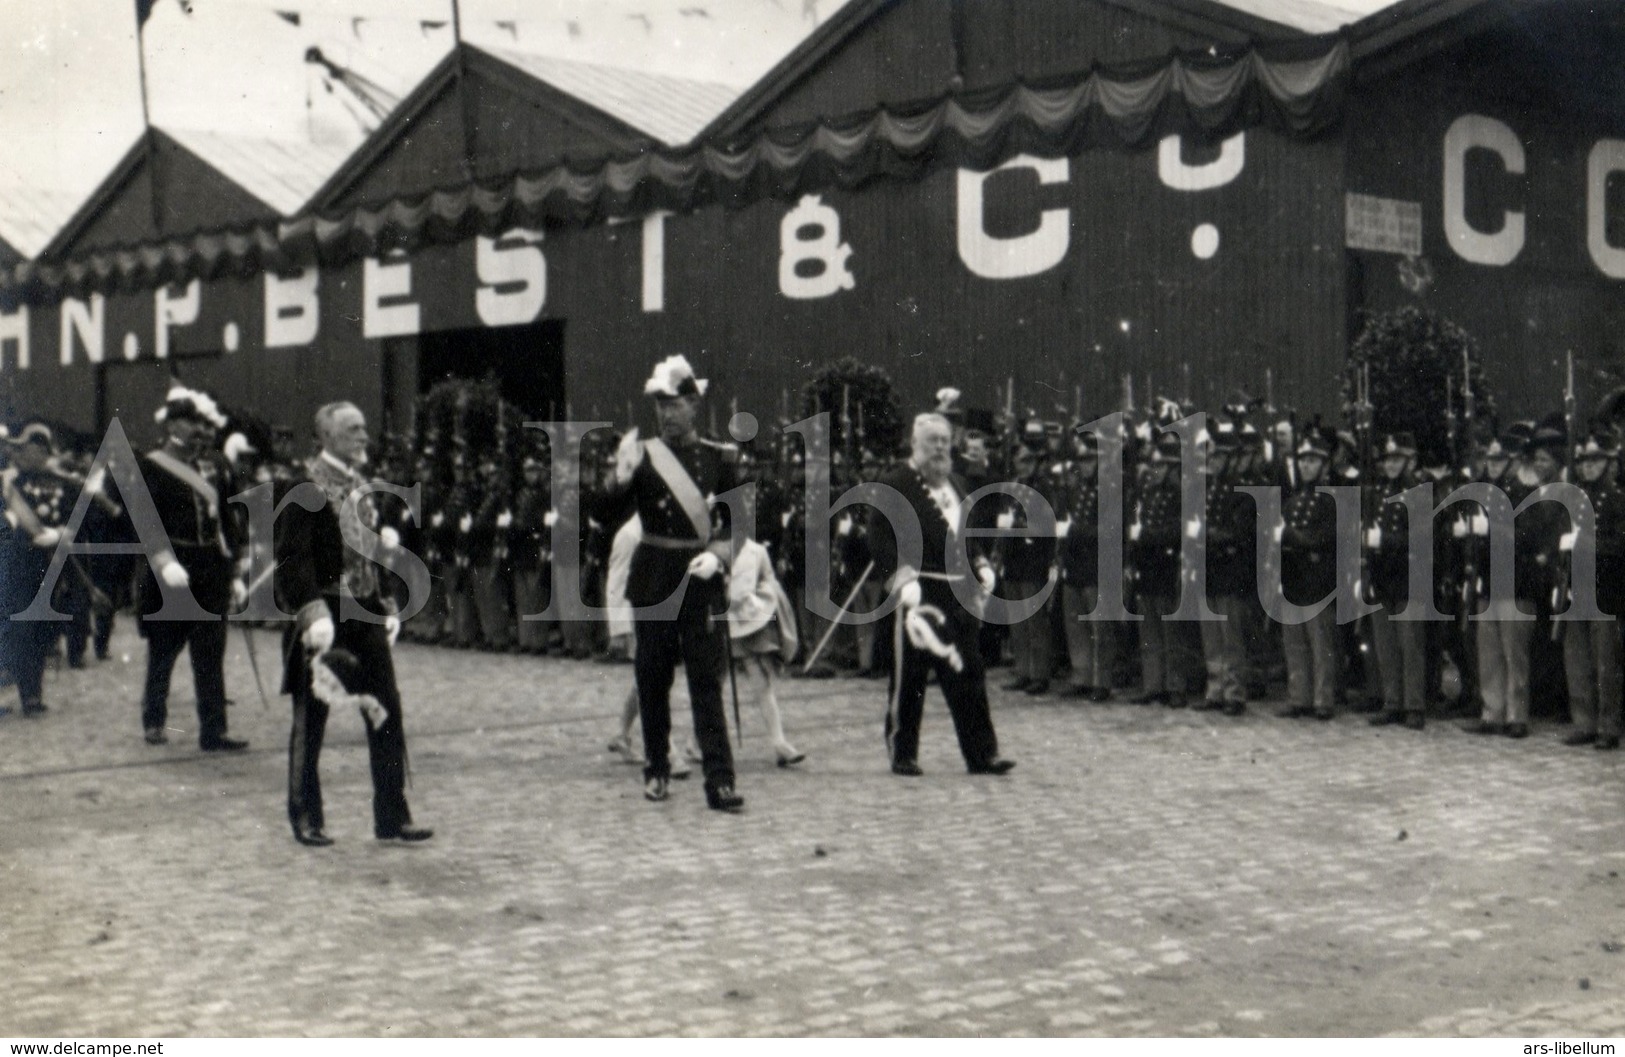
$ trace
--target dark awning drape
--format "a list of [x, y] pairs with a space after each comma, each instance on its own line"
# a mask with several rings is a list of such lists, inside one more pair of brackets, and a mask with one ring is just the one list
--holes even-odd
[[307, 216], [238, 231], [201, 233], [146, 245], [95, 252], [66, 262], [35, 261], [16, 264], [0, 277], [0, 300], [45, 302], [93, 291], [148, 289], [171, 282], [292, 270], [313, 263], [336, 265], [360, 257], [526, 227], [588, 222], [660, 209], [681, 212], [714, 202], [735, 208], [766, 197], [788, 198], [826, 187], [853, 187], [879, 177], [914, 179], [939, 167], [991, 167], [1021, 152], [1060, 157], [1091, 148], [1134, 149], [1170, 132], [1213, 138], [1260, 125], [1295, 138], [1313, 138], [1335, 125], [1342, 115], [1351, 64], [1344, 40], [1319, 37], [1308, 56], [1268, 57], [1254, 49], [1227, 56], [1174, 56], [1136, 70], [1099, 71], [1043, 84], [1020, 83], [874, 110], [798, 127], [774, 128], [737, 147], [697, 146], [517, 174], [496, 184], [468, 185], [331, 216]]

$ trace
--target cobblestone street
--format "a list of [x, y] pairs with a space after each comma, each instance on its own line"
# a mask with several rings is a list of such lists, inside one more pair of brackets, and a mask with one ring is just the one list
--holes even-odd
[[[790, 735], [809, 760], [782, 771], [748, 702], [739, 769], [748, 812], [731, 818], [706, 810], [698, 772], [660, 806], [642, 800], [639, 773], [605, 752], [631, 667], [400, 646], [415, 816], [438, 835], [417, 848], [373, 841], [361, 717], [334, 713], [322, 765], [333, 849], [305, 849], [291, 840], [284, 810], [288, 699], [261, 706], [238, 632], [227, 655], [233, 734], [253, 742], [246, 755], [198, 753], [189, 674], [177, 670], [167, 747], [142, 744], [138, 705], [144, 646], [123, 623], [110, 662], [47, 676], [48, 717], [0, 719], [0, 1035], [1242, 1035], [1625, 1035], [1625, 794], [1620, 755], [1561, 747], [1562, 728], [1541, 725], [1527, 742], [1469, 737], [1443, 721], [1418, 734], [1345, 716], [1327, 725], [1276, 719], [1265, 706], [1238, 720], [1122, 704], [1092, 705], [993, 692], [1003, 752], [1020, 763], [1006, 780], [965, 774], [938, 691], [929, 695], [919, 780], [889, 775], [880, 734], [883, 683], [852, 680], [788, 682], [781, 691]], [[259, 664], [274, 692], [279, 639], [257, 631]]]

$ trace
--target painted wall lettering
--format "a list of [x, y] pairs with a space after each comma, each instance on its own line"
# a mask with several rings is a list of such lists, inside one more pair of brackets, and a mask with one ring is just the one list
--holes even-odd
[[105, 347], [105, 296], [93, 293], [88, 304], [75, 298], [65, 298], [61, 304], [59, 342], [60, 361], [65, 367], [73, 362], [73, 351], [76, 343], [83, 345], [87, 360], [92, 363], [102, 363]]
[[30, 364], [29, 327], [29, 309], [27, 305], [20, 305], [15, 312], [0, 313], [0, 371], [3, 371], [8, 350], [14, 349], [12, 361], [17, 369], [28, 369]]
[[386, 262], [377, 258], [365, 258], [363, 272], [363, 337], [378, 338], [419, 333], [420, 329], [420, 305], [410, 300], [412, 275], [410, 262], [402, 255]]
[[547, 289], [546, 261], [541, 247], [542, 232], [515, 228], [496, 239], [480, 236], [476, 242], [476, 272], [480, 284], [475, 293], [476, 310], [482, 322], [489, 327], [530, 323], [539, 316], [545, 304]]
[[1586, 224], [1588, 249], [1595, 264], [1607, 276], [1614, 279], [1625, 279], [1625, 247], [1614, 246], [1608, 242], [1607, 188], [1609, 177], [1617, 174], [1625, 179], [1625, 140], [1603, 139], [1596, 143], [1589, 154], [1587, 168]]
[[170, 326], [188, 326], [197, 321], [201, 305], [201, 282], [193, 278], [180, 296], [172, 299], [169, 286], [160, 287], [154, 291], [155, 355], [161, 359], [168, 357], [170, 349]]
[[957, 245], [960, 258], [971, 273], [988, 279], [1014, 279], [1037, 275], [1054, 267], [1064, 259], [1070, 246], [1070, 213], [1066, 208], [1041, 211], [1036, 229], [1024, 235], [1002, 238], [989, 235], [985, 228], [984, 183], [995, 172], [1023, 168], [1035, 171], [1041, 184], [1046, 185], [1069, 182], [1070, 167], [1068, 159], [1043, 159], [1021, 154], [991, 171], [982, 173], [960, 169], [957, 181]]
[[[836, 210], [822, 203], [821, 196], [809, 195], [803, 197], [795, 208], [785, 215], [780, 226], [781, 254], [779, 268], [780, 291], [787, 297], [795, 299], [817, 299], [855, 288], [855, 279], [846, 267], [853, 249], [840, 241], [840, 217]], [[814, 265], [805, 270], [801, 265]]]
[[657, 211], [645, 217], [642, 226], [642, 307], [645, 312], [664, 312], [665, 236], [665, 218], [670, 214], [664, 211]]
[[1480, 115], [1470, 114], [1458, 118], [1449, 128], [1444, 138], [1443, 219], [1447, 240], [1452, 248], [1462, 259], [1475, 263], [1503, 266], [1515, 260], [1524, 246], [1526, 219], [1522, 211], [1506, 211], [1503, 224], [1497, 232], [1482, 232], [1472, 228], [1466, 217], [1466, 158], [1469, 150], [1487, 149], [1499, 156], [1508, 174], [1523, 175], [1527, 169], [1524, 148], [1514, 131], [1503, 122]]
[[264, 275], [264, 320], [265, 344], [267, 348], [307, 345], [315, 341], [319, 330], [320, 312], [318, 296], [319, 272], [312, 266], [286, 278], [268, 270]]

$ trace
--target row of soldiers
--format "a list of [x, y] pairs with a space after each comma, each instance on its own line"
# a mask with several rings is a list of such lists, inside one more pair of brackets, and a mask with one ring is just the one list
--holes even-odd
[[[1444, 696], [1476, 714], [1472, 731], [1526, 736], [1534, 682], [1553, 670], [1575, 723], [1574, 740], [1614, 748], [1621, 734], [1619, 613], [1624, 609], [1625, 514], [1619, 491], [1618, 436], [1603, 429], [1572, 443], [1557, 422], [1519, 423], [1477, 445], [1463, 467], [1420, 466], [1416, 444], [1402, 433], [1373, 441], [1283, 421], [1258, 429], [1250, 406], [1231, 406], [1188, 444], [1171, 430], [1191, 409], [1166, 401], [1159, 415], [1131, 423], [1122, 438], [1121, 509], [1101, 520], [1114, 475], [1101, 469], [1101, 437], [1034, 420], [1003, 438], [963, 427], [955, 432], [955, 468], [972, 492], [993, 482], [1016, 481], [1044, 500], [1053, 515], [1033, 524], [1033, 505], [997, 489], [970, 510], [971, 525], [1003, 534], [994, 551], [1001, 599], [1046, 599], [1025, 619], [983, 628], [984, 659], [1014, 664], [1013, 689], [1103, 701], [1137, 686], [1133, 700], [1241, 714], [1275, 682], [1287, 682], [1286, 714], [1326, 719], [1343, 709], [1376, 709], [1373, 722], [1421, 727]], [[592, 517], [616, 438], [586, 447], [578, 502], [554, 502], [552, 469], [545, 446], [524, 455], [514, 473], [501, 459], [458, 457], [445, 466], [393, 444], [379, 477], [423, 489], [421, 510], [382, 496], [380, 515], [431, 572], [429, 604], [405, 626], [408, 637], [457, 646], [613, 658], [621, 647], [590, 608], [604, 604], [613, 539]], [[868, 522], [861, 507], [837, 508], [813, 546], [828, 546], [830, 583], [808, 584], [806, 467], [795, 447], [746, 445], [739, 472], [757, 488], [754, 524], [799, 612], [808, 675], [889, 673], [892, 635], [886, 621], [834, 627], [808, 604], [807, 592], [821, 590], [854, 615], [879, 609], [886, 593], [869, 571]], [[1394, 620], [1411, 601], [1407, 506], [1388, 500], [1427, 480], [1442, 494], [1473, 480], [1501, 487], [1515, 508], [1536, 488], [1567, 476], [1585, 492], [1597, 544], [1598, 603], [1609, 620], [1553, 624], [1577, 527], [1558, 503], [1536, 503], [1517, 517], [1513, 577], [1518, 614], [1490, 595], [1488, 514], [1468, 502], [1440, 511], [1434, 529], [1434, 607], [1451, 620]], [[58, 605], [76, 619], [40, 632], [67, 633], [71, 663], [78, 663], [88, 640], [104, 651], [113, 612], [127, 596], [131, 558], [60, 577]], [[1256, 586], [1258, 499], [1243, 488], [1279, 490], [1280, 507], [1269, 530], [1280, 544], [1282, 597], [1289, 606], [1310, 606], [1342, 587], [1376, 608], [1359, 622], [1341, 621], [1334, 605], [1307, 619], [1271, 619]], [[49, 430], [34, 424], [13, 440], [11, 482], [54, 524], [64, 524], [78, 496], [73, 473], [52, 460]], [[1340, 512], [1321, 485], [1357, 485], [1362, 496], [1357, 583], [1337, 561]], [[833, 496], [885, 473], [895, 461], [885, 453], [838, 453], [830, 470]], [[581, 561], [579, 601], [565, 592], [554, 620], [519, 619], [548, 610], [558, 544], [571, 537]], [[8, 562], [43, 567], [51, 552], [38, 535], [9, 529]], [[1181, 470], [1194, 455], [1207, 473], [1201, 511], [1187, 518]], [[1184, 597], [1197, 572], [1182, 562], [1188, 538], [1206, 544], [1200, 596]], [[1104, 598], [1122, 600], [1140, 619], [1089, 619]], [[1101, 580], [1101, 547], [1120, 547], [1124, 578]], [[29, 665], [18, 686], [26, 712], [41, 708]], [[248, 460], [239, 483], [274, 477], [279, 467]], [[1121, 530], [1116, 541], [1101, 539], [1101, 525]], [[1176, 619], [1207, 611], [1223, 621]], [[39, 580], [32, 575], [7, 577], [12, 586]]]
[[[1437, 499], [1469, 481], [1498, 485], [1516, 508], [1536, 488], [1567, 476], [1585, 491], [1596, 524], [1602, 612], [1619, 615], [1617, 563], [1625, 545], [1618, 490], [1618, 437], [1604, 429], [1571, 444], [1560, 424], [1518, 423], [1474, 446], [1460, 467], [1425, 465], [1408, 434], [1365, 439], [1282, 420], [1257, 427], [1252, 406], [1229, 406], [1187, 450], [1172, 427], [1192, 409], [1165, 401], [1160, 415], [1127, 424], [1121, 502], [1122, 585], [1100, 583], [1100, 437], [1033, 420], [1007, 439], [963, 427], [955, 432], [955, 467], [972, 491], [992, 482], [1015, 481], [1045, 500], [1054, 517], [1040, 532], [1029, 523], [1029, 505], [997, 489], [969, 513], [973, 526], [1006, 534], [995, 549], [1000, 597], [1013, 602], [1044, 595], [1046, 602], [1023, 620], [983, 629], [984, 659], [1015, 665], [1009, 688], [1103, 701], [1137, 686], [1133, 700], [1241, 714], [1274, 683], [1287, 683], [1287, 715], [1327, 719], [1343, 709], [1375, 711], [1372, 722], [1420, 728], [1450, 700], [1475, 716], [1472, 731], [1526, 737], [1534, 683], [1567, 698], [1578, 740], [1616, 746], [1621, 726], [1617, 621], [1551, 623], [1575, 529], [1560, 503], [1537, 503], [1516, 518], [1515, 614], [1489, 595], [1489, 515], [1475, 503], [1460, 503], [1437, 513], [1431, 603], [1446, 621], [1393, 619], [1410, 603], [1411, 559], [1406, 505], [1393, 499], [1421, 482], [1432, 483]], [[615, 658], [619, 644], [601, 622], [562, 603], [563, 620], [520, 620], [547, 607], [556, 539], [570, 532], [582, 556], [581, 599], [588, 607], [603, 605], [612, 538], [588, 515], [600, 477], [590, 450], [579, 504], [555, 504], [545, 451], [526, 458], [516, 482], [495, 459], [457, 467], [449, 480], [424, 479], [423, 529], [400, 513], [399, 528], [431, 566], [435, 595], [405, 633], [459, 646]], [[808, 524], [804, 466], [796, 450], [745, 448], [740, 473], [757, 484], [756, 533], [775, 557], [779, 578], [796, 601], [806, 653], [823, 644], [808, 675], [889, 673], [892, 639], [887, 621], [833, 627], [808, 604], [807, 591], [821, 589], [853, 615], [872, 612], [885, 601], [884, 588], [865, 574], [870, 559], [863, 508], [837, 506], [848, 486], [881, 477], [893, 461], [874, 451], [835, 460], [830, 470], [837, 509], [825, 527], [831, 575], [827, 586], [807, 583]], [[1280, 502], [1271, 531], [1280, 545], [1282, 594], [1289, 607], [1310, 606], [1342, 587], [1374, 610], [1358, 621], [1340, 619], [1341, 607], [1330, 605], [1308, 619], [1271, 620], [1257, 587], [1257, 499], [1247, 489], [1278, 489]], [[1339, 507], [1323, 484], [1360, 489], [1359, 573], [1352, 578], [1338, 560]], [[1187, 520], [1180, 468], [1194, 451], [1207, 474], [1202, 510]], [[1188, 537], [1206, 542], [1199, 609], [1184, 601], [1185, 587], [1198, 577], [1182, 561]], [[1089, 619], [1103, 596], [1121, 598], [1141, 620]], [[1206, 612], [1223, 620], [1178, 620]]]

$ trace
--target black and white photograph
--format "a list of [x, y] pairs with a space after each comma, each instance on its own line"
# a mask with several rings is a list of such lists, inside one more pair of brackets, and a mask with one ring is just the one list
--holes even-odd
[[1209, 1050], [1220, 1039], [1501, 1040], [1504, 1053], [1611, 1055], [1625, 1028], [1625, 1], [1565, 0], [8, 0], [0, 3], [0, 1019], [9, 1053], [94, 1053], [80, 1044], [286, 1039], [1135, 1039]]

